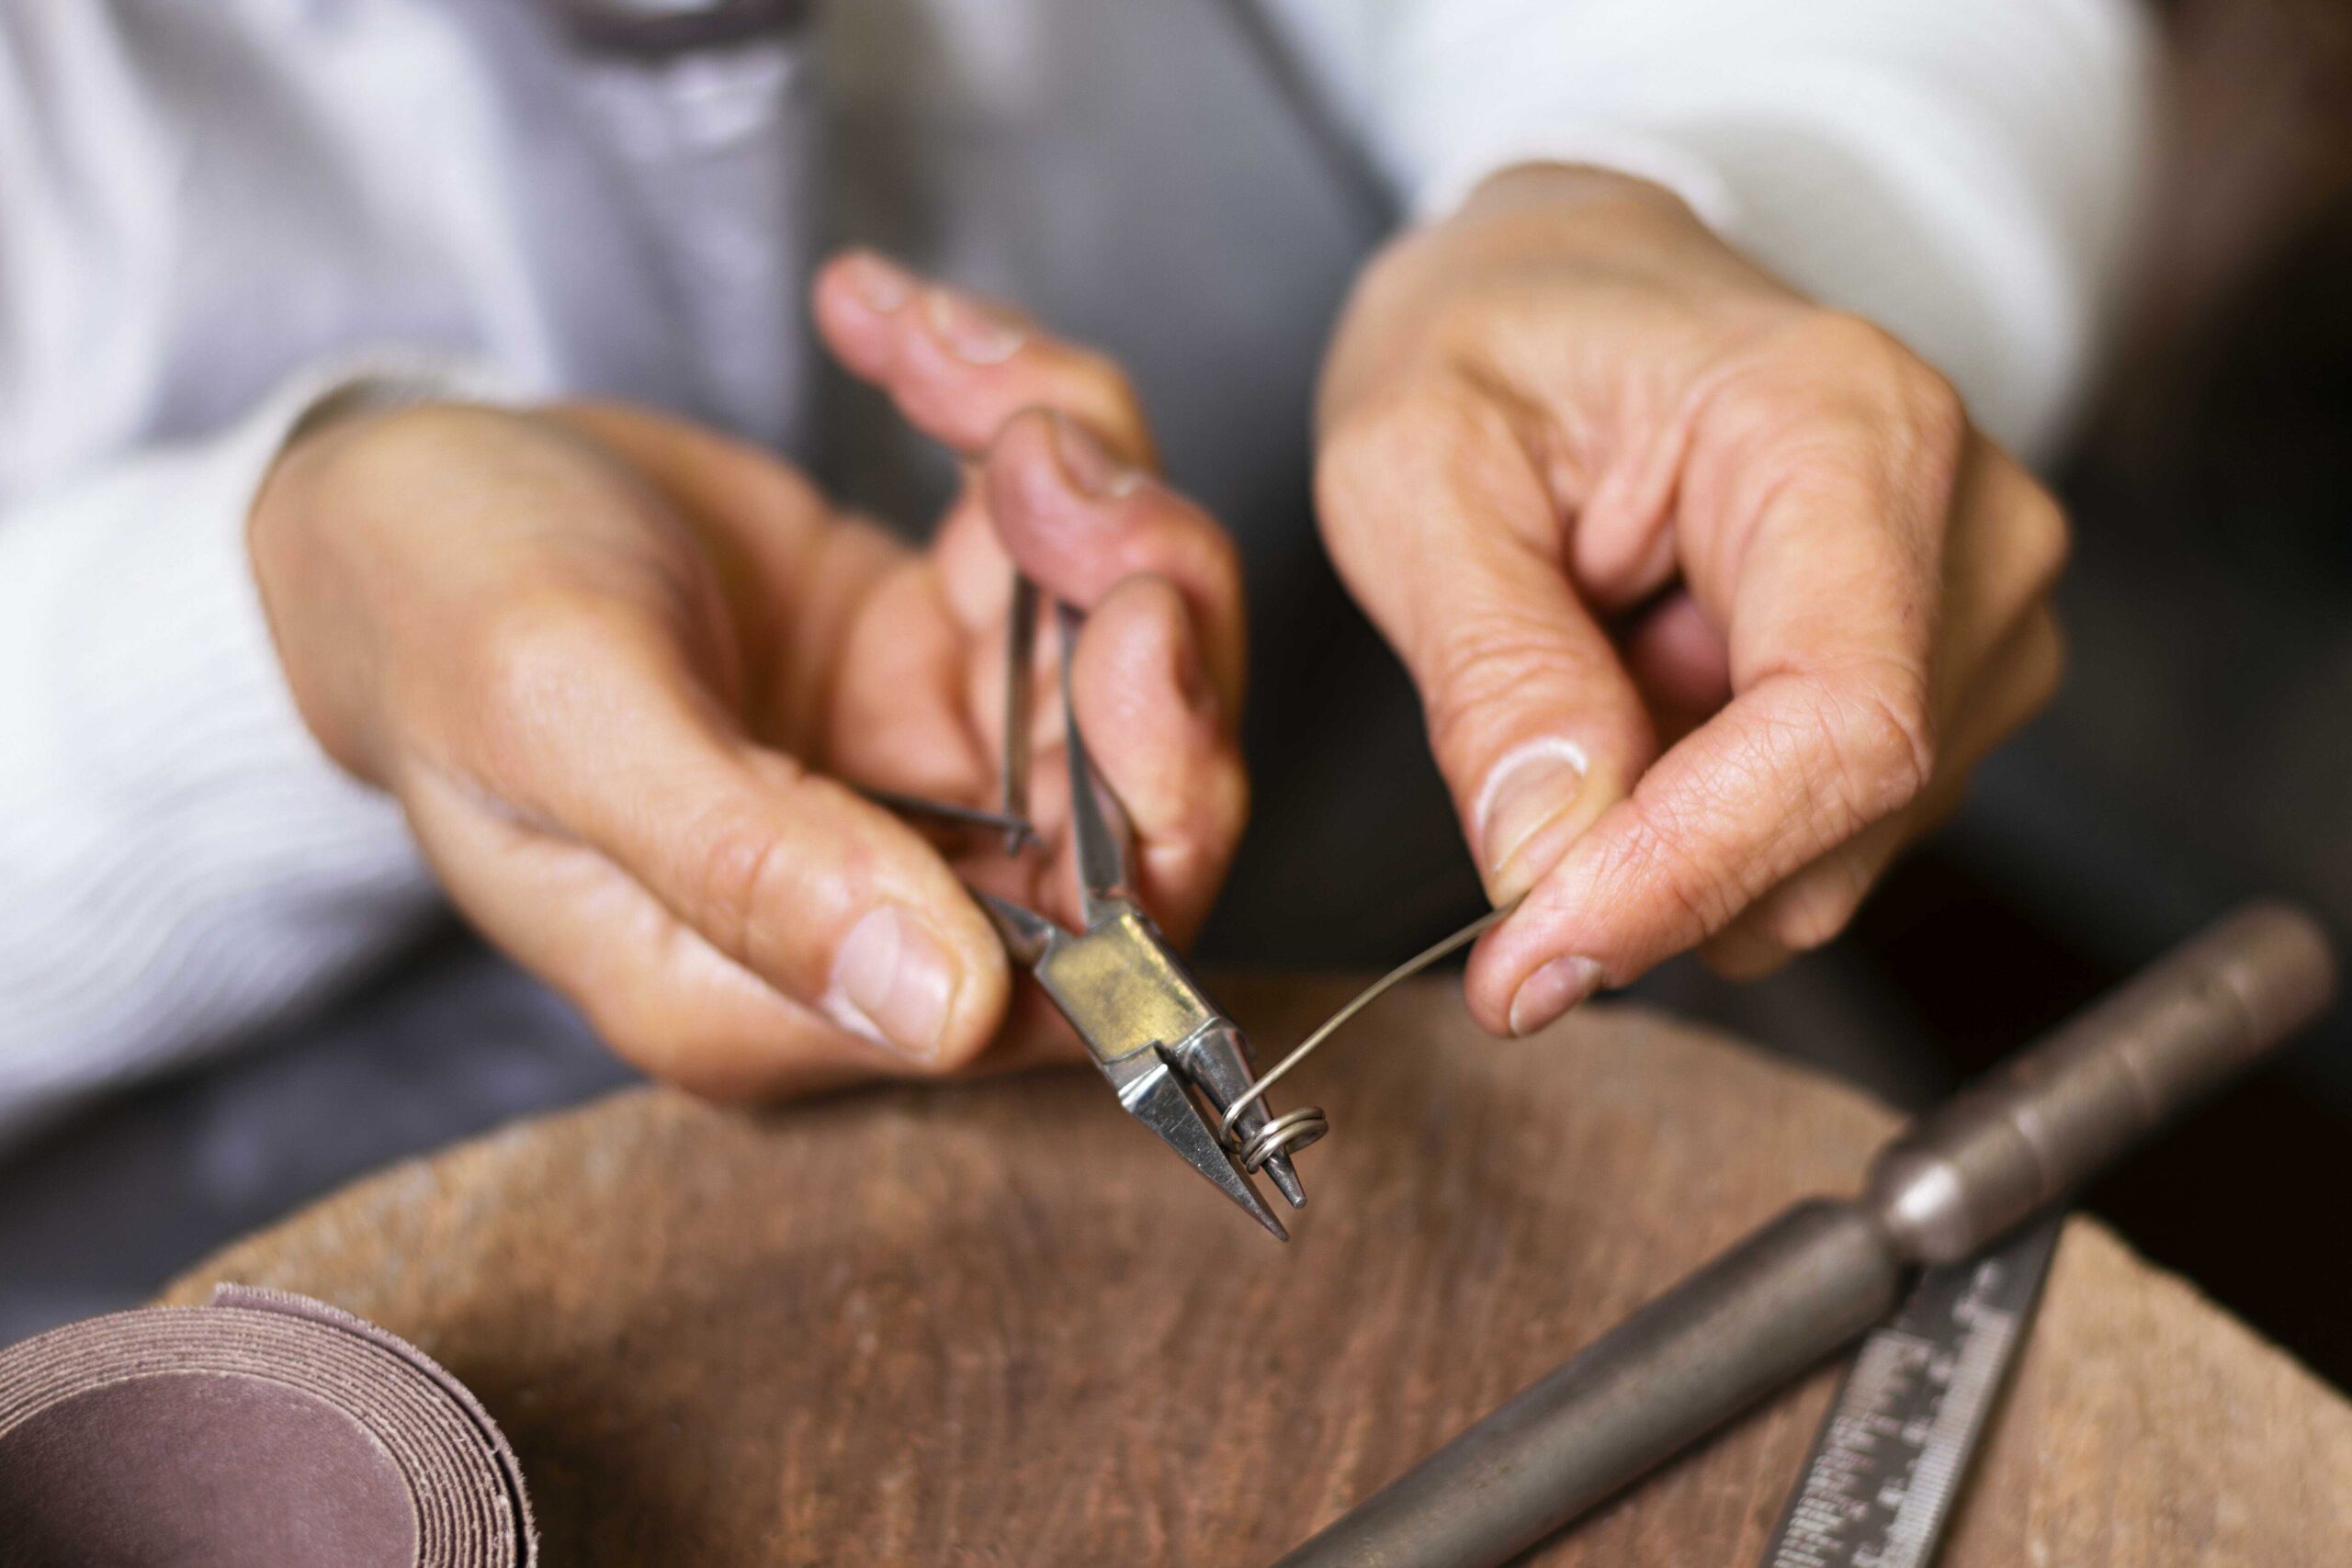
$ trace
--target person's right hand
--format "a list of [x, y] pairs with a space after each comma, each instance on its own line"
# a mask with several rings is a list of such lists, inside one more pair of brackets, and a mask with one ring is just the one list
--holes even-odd
[[[765, 454], [641, 410], [580, 406], [522, 413], [449, 404], [352, 415], [299, 437], [278, 459], [250, 519], [250, 554], [298, 707], [335, 761], [400, 798], [425, 854], [458, 906], [492, 940], [571, 997], [617, 1050], [649, 1070], [709, 1094], [774, 1094], [877, 1074], [941, 1071], [972, 1062], [1001, 1031], [1012, 993], [1001, 943], [942, 852], [851, 785], [990, 805], [1000, 762], [1006, 611], [1014, 560], [1050, 595], [1089, 610], [1074, 668], [1075, 703], [1098, 764], [1130, 818], [1141, 897], [1179, 940], [1203, 918], [1241, 828], [1245, 795], [1234, 735], [1242, 669], [1239, 581], [1231, 546], [1205, 515], [1148, 476], [1152, 452], [1135, 396], [1114, 367], [1008, 314], [857, 254], [828, 267], [816, 290], [819, 324], [849, 367], [888, 389], [909, 420], [969, 459], [970, 482], [929, 549], [916, 553], [828, 507], [800, 477]], [[1013, 863], [977, 842], [965, 874], [1074, 924], [1057, 681], [1039, 678], [1034, 815], [1048, 844]], [[1014, 1032], [1031, 1047], [1056, 1040], [1041, 1013]], [[1038, 637], [1041, 673], [1058, 655], [1050, 628]]]

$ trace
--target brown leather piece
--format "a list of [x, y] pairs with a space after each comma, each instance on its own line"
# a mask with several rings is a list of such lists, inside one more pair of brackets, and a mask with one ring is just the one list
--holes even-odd
[[0, 1351], [0, 1568], [164, 1564], [189, 1568], [268, 1563], [278, 1568], [519, 1568], [536, 1562], [536, 1544], [519, 1465], [497, 1428], [469, 1393], [415, 1348], [344, 1312], [282, 1292], [222, 1287], [209, 1304], [116, 1314], [72, 1324]]

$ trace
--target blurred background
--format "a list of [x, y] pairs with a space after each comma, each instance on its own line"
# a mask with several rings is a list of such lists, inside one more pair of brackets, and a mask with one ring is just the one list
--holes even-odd
[[[1960, 818], [1898, 867], [1845, 941], [1757, 987], [1727, 987], [1686, 961], [1634, 992], [1846, 1077], [1900, 1107], [1925, 1105], [2246, 895], [2298, 896], [2352, 936], [2352, 9], [2338, 0], [2186, 0], [2162, 8], [2172, 46], [2172, 140], [2120, 355], [2058, 482], [2077, 523], [2077, 556], [2060, 597], [2074, 662], [2053, 709], [1987, 766]], [[99, 1106], [0, 1158], [0, 1343], [74, 1316], [130, 1303], [210, 1248], [382, 1162], [609, 1088], [628, 1077], [558, 1001], [449, 929], [366, 989], [258, 1050]], [[1344, 601], [1300, 525], [1250, 557], [1259, 671], [1250, 722], [1259, 810], [1204, 956], [1207, 964], [1364, 969], [1390, 964], [1475, 910], [1479, 896], [1396, 665]], [[2086, 1207], [2341, 1386], [2352, 1386], [2352, 1258], [2333, 1239], [2352, 1185], [2352, 1015], [2340, 1009], [2320, 1030], [2087, 1195]], [[1314, 350], [1346, 275], [1335, 265], [1324, 297], [1236, 304], [1229, 330], [1295, 336], [1297, 371], [1234, 412], [1161, 410], [1175, 477], [1230, 515], [1306, 505], [1304, 430]], [[1121, 351], [1149, 389], [1167, 342], [1138, 337], [1078, 279], [1045, 280], [1042, 314]], [[850, 497], [896, 517], [922, 516], [944, 478], [936, 459], [911, 454], [826, 476]], [[848, 164], [886, 182], [905, 166], [897, 123], [861, 113], [849, 37], [850, 88], [834, 110]], [[1319, 226], [1341, 258], [1376, 238], [1379, 215], [1332, 205], [1282, 211], [1271, 244]], [[843, 192], [843, 231], [922, 258], [923, 243]], [[1237, 119], [1187, 156], [1257, 158], [1261, 128]], [[828, 417], [844, 427], [883, 420], [880, 407], [837, 386]], [[1121, 105], [1126, 133], [1147, 141], [1162, 130], [1149, 103]], [[1195, 138], [1208, 106], [1168, 106]], [[1237, 39], [1234, 70], [1262, 66]], [[1171, 290], [1216, 288], [1188, 274]]]

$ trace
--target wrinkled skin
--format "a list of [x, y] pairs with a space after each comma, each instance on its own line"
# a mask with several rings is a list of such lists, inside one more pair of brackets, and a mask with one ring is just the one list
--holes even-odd
[[1497, 176], [1450, 220], [1403, 237], [1366, 271], [1338, 331], [1321, 396], [1317, 491], [1326, 541], [1345, 581], [1408, 664], [1421, 694], [1435, 750], [1493, 899], [1525, 902], [1474, 952], [1466, 989], [1476, 1016], [1497, 1032], [1537, 1029], [1589, 994], [1694, 946], [1731, 975], [1757, 975], [1838, 931], [1897, 849], [1951, 809], [1973, 765], [2049, 699], [2063, 660], [2049, 595], [2065, 554], [2066, 526], [2053, 501], [1969, 422], [1951, 387], [1883, 331], [1807, 301], [1736, 254], [1662, 190], [1598, 171], [1534, 166]]
[[[432, 407], [345, 417], [301, 437], [279, 459], [251, 521], [254, 570], [298, 705], [336, 761], [398, 796], [453, 898], [488, 935], [572, 997], [625, 1055], [705, 1093], [764, 1096], [871, 1076], [1018, 1061], [1071, 1045], [1031, 988], [1018, 991], [966, 880], [1075, 921], [1052, 634], [1040, 637], [1034, 803], [1046, 848], [1009, 863], [992, 842], [929, 838], [853, 793], [860, 784], [986, 806], [996, 789], [1011, 563], [1091, 614], [1077, 653], [1076, 704], [1099, 764], [1130, 816], [1142, 897], [1181, 941], [1204, 917], [1241, 829], [1247, 796], [1233, 738], [1244, 664], [1236, 557], [1212, 520], [1159, 483], [1136, 398], [1114, 366], [995, 308], [852, 254], [819, 277], [815, 315], [831, 351], [967, 463], [968, 482], [928, 549], [910, 551], [830, 507], [802, 477], [770, 457], [642, 410]], [[1951, 387], [1881, 330], [1807, 301], [1736, 254], [1662, 190], [1600, 171], [1531, 166], [1492, 179], [1457, 215], [1393, 243], [1361, 278], [1329, 355], [1318, 417], [1317, 508], [1335, 564], [1418, 682], [1436, 752], [1493, 899], [1524, 903], [1474, 952], [1467, 997], [1487, 1028], [1521, 1033], [1691, 947], [1731, 974], [1758, 974], [1836, 934], [1900, 846], [1950, 812], [1976, 761], [2048, 701], [2063, 660], [2049, 599], [2066, 546], [2053, 501], [1969, 422]]]
[[649, 1070], [712, 1095], [765, 1097], [878, 1074], [934, 1073], [1073, 1047], [1031, 989], [1017, 1002], [1001, 942], [963, 885], [965, 878], [1075, 924], [1055, 632], [1038, 637], [1033, 809], [1046, 843], [1010, 862], [993, 837], [932, 838], [854, 793], [853, 784], [993, 806], [1001, 749], [1005, 626], [1013, 562], [1088, 616], [1077, 650], [1073, 699], [1098, 764], [1128, 813], [1141, 896], [1179, 939], [1204, 918], [1242, 827], [1247, 796], [1233, 733], [1242, 694], [1243, 634], [1236, 555], [1212, 520], [1150, 476], [1154, 453], [1135, 394], [1114, 366], [995, 307], [932, 287], [868, 254], [837, 258], [815, 284], [816, 319], [833, 353], [967, 462], [967, 481], [929, 547], [916, 552], [830, 507], [803, 477], [766, 454], [640, 409], [576, 405], [525, 413], [445, 404], [349, 416], [305, 434], [282, 454], [254, 509], [248, 539], [266, 607], [299, 707], [333, 758], [399, 798], [435, 873], [479, 929], [573, 998], [618, 1051]]

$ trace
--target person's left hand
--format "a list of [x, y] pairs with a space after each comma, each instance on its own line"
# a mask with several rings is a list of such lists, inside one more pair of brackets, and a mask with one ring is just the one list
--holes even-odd
[[1412, 671], [1438, 756], [1494, 901], [1525, 900], [1475, 952], [1465, 985], [1474, 1013], [1496, 1032], [1538, 1029], [1583, 997], [1693, 946], [1733, 975], [1756, 975], [1837, 933], [1897, 849], [1952, 808], [1973, 764], [2048, 700], [2062, 663], [2050, 592], [2066, 550], [2064, 514], [2024, 469], [1972, 425], [1952, 386], [1883, 330], [1805, 299], [1735, 251], [1663, 189], [1600, 170], [1530, 166], [1493, 178], [1453, 218], [1400, 238], [1363, 275], [1326, 362], [1317, 483], [1323, 531], [1342, 578]]

